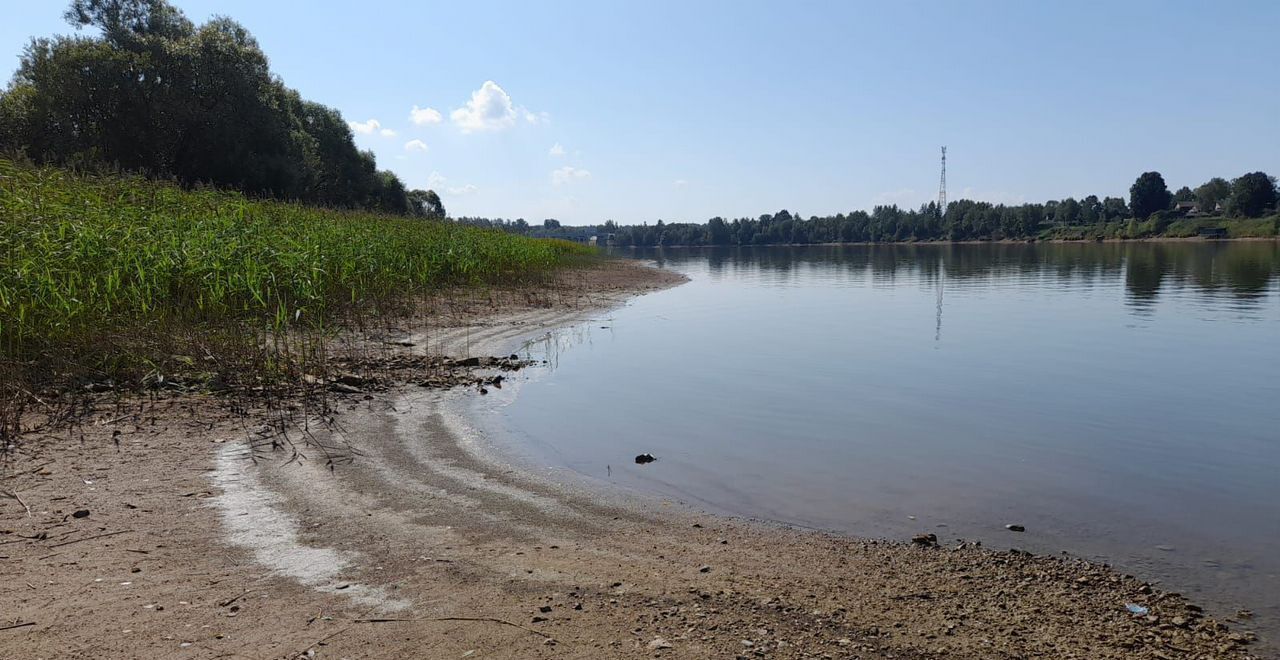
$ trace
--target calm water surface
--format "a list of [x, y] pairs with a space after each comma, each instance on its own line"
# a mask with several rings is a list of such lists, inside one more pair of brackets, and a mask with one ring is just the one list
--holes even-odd
[[[1268, 243], [904, 246], [673, 250], [633, 253], [690, 276], [690, 284], [640, 298], [604, 318], [551, 334], [527, 348], [553, 365], [494, 415], [526, 453], [604, 482], [665, 495], [711, 510], [860, 535], [905, 539], [915, 533], [981, 540], [988, 546], [1084, 556], [1154, 580], [1227, 614], [1246, 606], [1258, 612], [1251, 626], [1275, 641], [1280, 615], [1280, 246]], [[631, 459], [649, 451], [661, 460], [640, 468]], [[1005, 531], [1006, 523], [1025, 524], [1025, 535]]]

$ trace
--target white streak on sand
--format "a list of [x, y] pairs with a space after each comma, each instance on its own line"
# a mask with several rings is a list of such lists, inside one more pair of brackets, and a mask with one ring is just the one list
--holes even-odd
[[222, 492], [209, 500], [219, 511], [230, 543], [250, 551], [257, 562], [308, 587], [324, 592], [344, 594], [360, 604], [395, 610], [407, 608], [409, 603], [388, 597], [382, 588], [350, 583], [340, 580], [340, 574], [358, 560], [357, 553], [304, 545], [300, 538], [299, 525], [295, 518], [283, 510], [281, 497], [265, 486], [255, 472], [256, 467], [248, 458], [248, 448], [227, 443], [217, 454], [211, 480]]

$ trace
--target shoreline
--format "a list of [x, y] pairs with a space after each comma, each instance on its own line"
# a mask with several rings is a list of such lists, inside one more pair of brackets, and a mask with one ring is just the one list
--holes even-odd
[[[0, 631], [0, 645], [28, 657], [149, 655], [315, 657], [960, 657], [1253, 657], [1245, 635], [1229, 631], [1177, 596], [1086, 561], [988, 550], [961, 542], [906, 543], [844, 537], [698, 513], [658, 498], [596, 492], [551, 469], [539, 471], [493, 452], [492, 441], [467, 420], [467, 404], [480, 399], [475, 389], [433, 390], [404, 385], [384, 393], [337, 398], [332, 409], [336, 422], [307, 429], [319, 447], [355, 449], [331, 467], [309, 446], [302, 461], [270, 448], [274, 437], [251, 422], [200, 408], [200, 400], [176, 399], [151, 408], [106, 409], [78, 434], [23, 446], [26, 460], [7, 465], [4, 486], [21, 494], [32, 515], [0, 499], [0, 572], [16, 588], [0, 598], [0, 609], [24, 627]], [[635, 295], [676, 284], [672, 274], [620, 262], [597, 271], [551, 305], [462, 310], [447, 325], [397, 336], [415, 351], [454, 355], [503, 355], [516, 341], [602, 313]], [[1127, 602], [1149, 608], [1144, 616], [1129, 614]]]
[[710, 245], [624, 246], [612, 245], [607, 248], [622, 250], [699, 249], [720, 248], [832, 247], [851, 246], [865, 247], [870, 246], [938, 246], [961, 245], [1034, 245], [1047, 244], [1051, 245], [1090, 244], [1161, 243], [1182, 243], [1186, 242], [1211, 244], [1218, 243], [1251, 242], [1280, 242], [1279, 236], [1247, 237], [1205, 238], [1197, 236], [1193, 237], [1152, 237], [1131, 239], [1125, 238], [1107, 238], [1102, 240], [1086, 239], [1017, 239], [942, 241], [842, 242], [808, 243], [777, 243], [742, 245]]

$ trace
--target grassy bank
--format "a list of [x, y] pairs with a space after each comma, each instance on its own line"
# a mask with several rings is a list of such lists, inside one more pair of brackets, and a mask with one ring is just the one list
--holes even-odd
[[0, 160], [0, 365], [13, 398], [15, 391], [107, 381], [122, 383], [184, 371], [227, 372], [233, 356], [241, 367], [244, 353], [253, 353], [259, 369], [289, 370], [288, 361], [264, 346], [288, 334], [315, 337], [390, 311], [446, 286], [508, 283], [529, 279], [589, 254], [588, 248], [565, 242], [532, 239], [447, 223], [257, 201], [226, 191], [182, 189], [174, 185], [125, 176], [88, 176]]
[[1262, 218], [1228, 218], [1222, 217], [1200, 218], [1161, 219], [1154, 218], [1144, 221], [1131, 220], [1090, 225], [1054, 227], [1043, 232], [1039, 238], [1043, 240], [1125, 240], [1196, 237], [1202, 229], [1223, 228], [1227, 238], [1275, 238], [1280, 230], [1280, 215]]

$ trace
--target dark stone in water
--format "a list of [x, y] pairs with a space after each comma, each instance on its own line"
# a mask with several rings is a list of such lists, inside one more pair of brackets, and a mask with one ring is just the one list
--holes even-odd
[[1007, 524], [1006, 527], [1007, 530], [1015, 532], [1025, 532], [1025, 527], [1021, 525], [1017, 524]]
[[651, 463], [657, 460], [653, 455], [646, 453], [635, 456], [635, 463], [640, 465]]
[[928, 533], [930, 534], [921, 534], [917, 535], [912, 538], [912, 543], [925, 547], [933, 547], [938, 545], [936, 534]]

